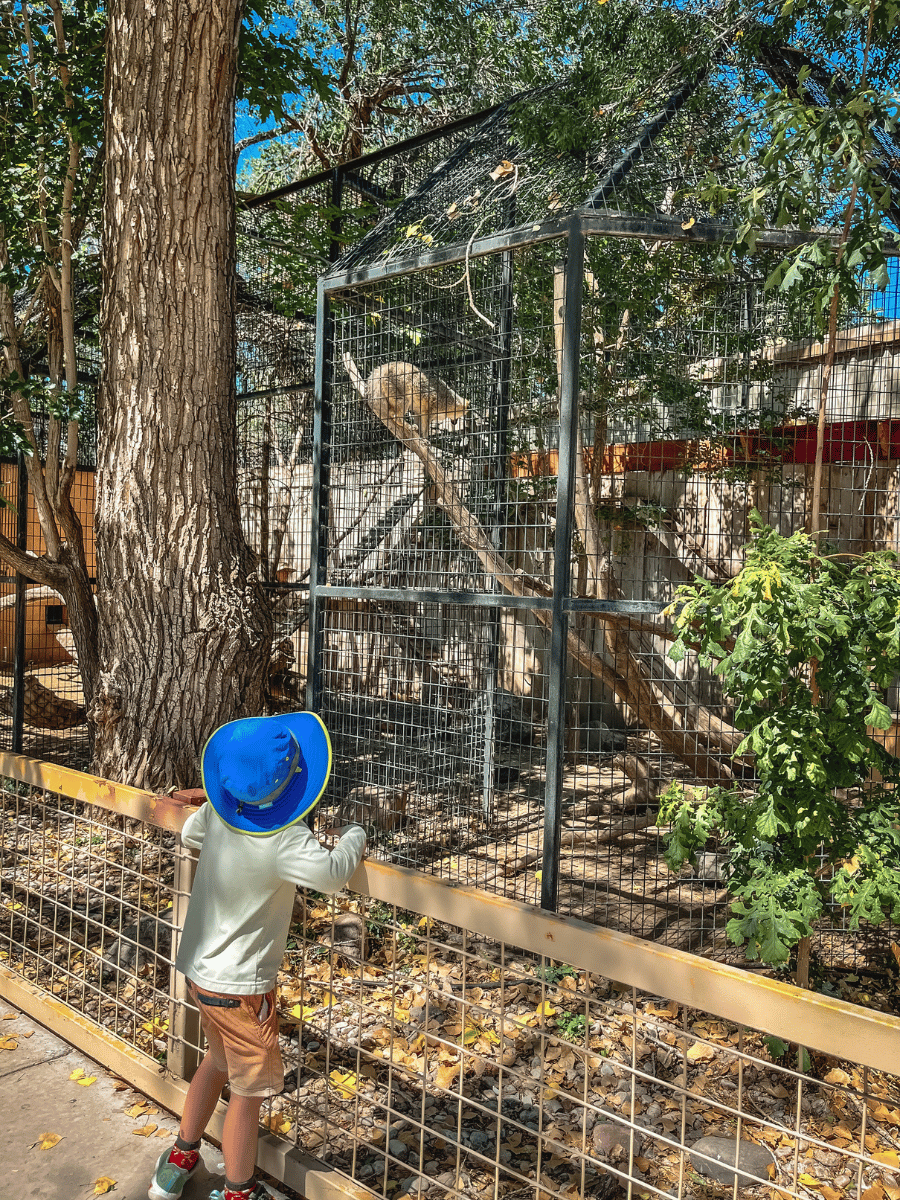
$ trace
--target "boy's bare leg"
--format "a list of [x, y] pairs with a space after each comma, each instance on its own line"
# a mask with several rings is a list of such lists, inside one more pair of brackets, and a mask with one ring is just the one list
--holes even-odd
[[180, 1126], [180, 1135], [185, 1142], [196, 1142], [201, 1139], [211, 1116], [220, 1098], [222, 1090], [227, 1080], [227, 1072], [219, 1071], [214, 1065], [211, 1058], [207, 1053], [190, 1083]]
[[223, 1126], [222, 1147], [227, 1179], [233, 1183], [243, 1183], [253, 1178], [256, 1168], [259, 1128], [259, 1113], [264, 1098], [231, 1095]]

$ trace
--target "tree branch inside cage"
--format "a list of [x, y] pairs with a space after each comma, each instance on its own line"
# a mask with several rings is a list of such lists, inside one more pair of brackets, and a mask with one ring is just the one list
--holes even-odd
[[[513, 568], [492, 545], [487, 533], [463, 500], [457, 488], [438, 461], [424, 432], [406, 419], [406, 413], [423, 411], [429, 407], [421, 394], [412, 395], [414, 389], [430, 388], [437, 397], [446, 385], [437, 385], [411, 363], [394, 363], [390, 372], [380, 366], [365, 381], [350, 353], [344, 353], [344, 366], [356, 391], [387, 429], [422, 462], [432, 483], [437, 502], [449, 518], [460, 541], [475, 553], [484, 570], [511, 596], [536, 598], [543, 594]], [[688, 728], [677, 709], [650, 686], [633, 654], [619, 656], [615, 667], [570, 629], [567, 635], [567, 649], [573, 659], [608, 686], [619, 699], [634, 707], [657, 735], [665, 749], [683, 761], [700, 780], [723, 783], [735, 779], [731, 767], [714, 756], [716, 752], [732, 753], [742, 736], [710, 713], [698, 715], [698, 728]], [[548, 629], [552, 622], [552, 613], [535, 607], [532, 615]], [[603, 614], [602, 620], [615, 620], [616, 614]], [[624, 670], [617, 665], [624, 660]]]

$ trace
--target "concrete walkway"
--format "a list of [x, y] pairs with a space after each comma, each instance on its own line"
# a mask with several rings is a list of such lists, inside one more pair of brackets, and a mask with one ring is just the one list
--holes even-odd
[[[2, 1200], [84, 1200], [107, 1193], [111, 1200], [146, 1200], [150, 1178], [160, 1153], [172, 1144], [178, 1128], [178, 1120], [11, 1006], [0, 1000], [0, 1171]], [[183, 1191], [183, 1200], [205, 1200], [213, 1189], [225, 1186], [220, 1152], [212, 1143], [203, 1141], [201, 1167]], [[84, 1087], [70, 1077], [80, 1070], [83, 1077], [96, 1077], [94, 1082]], [[40, 1149], [45, 1133], [60, 1138], [50, 1149]], [[274, 1197], [287, 1195], [265, 1180]], [[102, 1179], [115, 1181], [108, 1193], [103, 1191]], [[137, 1134], [146, 1128], [150, 1136]]]

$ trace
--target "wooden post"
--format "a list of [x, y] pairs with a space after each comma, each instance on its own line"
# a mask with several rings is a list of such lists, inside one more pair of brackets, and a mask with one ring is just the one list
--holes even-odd
[[[169, 993], [169, 1010], [167, 1060], [168, 1069], [175, 1077], [190, 1081], [201, 1062], [201, 1030], [199, 1012], [190, 998], [185, 977], [176, 971], [174, 966], [195, 875], [197, 859], [191, 850], [179, 843], [175, 855], [172, 920], [173, 925]], [[185, 805], [198, 805], [206, 799], [202, 788], [175, 792], [172, 799]]]

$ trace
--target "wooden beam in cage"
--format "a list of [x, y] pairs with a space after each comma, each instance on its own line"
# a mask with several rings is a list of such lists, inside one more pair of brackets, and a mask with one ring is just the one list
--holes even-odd
[[[772, 431], [748, 430], [727, 434], [715, 441], [696, 439], [674, 439], [612, 444], [604, 451], [602, 468], [605, 475], [617, 475], [632, 471], [658, 472], [690, 468], [699, 472], [716, 470], [726, 466], [757, 466], [763, 463], [809, 465], [815, 463], [816, 429], [814, 422], [776, 427]], [[854, 420], [829, 423], [826, 431], [824, 457], [825, 463], [870, 465], [875, 461], [890, 463], [900, 461], [900, 418], [885, 420]], [[555, 476], [558, 472], [558, 451], [551, 450], [512, 455], [509, 472], [513, 478]], [[592, 448], [585, 448], [586, 470], [592, 467]]]

